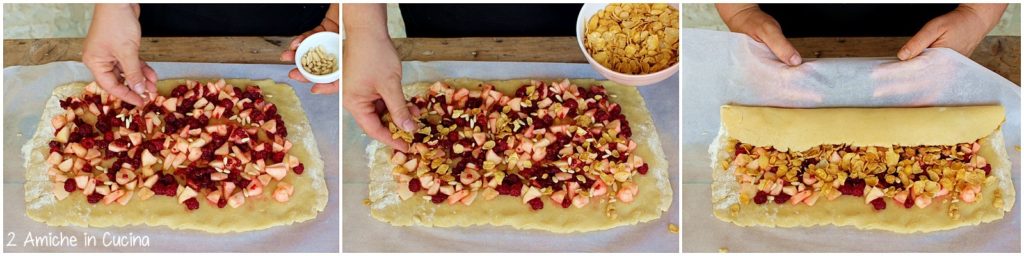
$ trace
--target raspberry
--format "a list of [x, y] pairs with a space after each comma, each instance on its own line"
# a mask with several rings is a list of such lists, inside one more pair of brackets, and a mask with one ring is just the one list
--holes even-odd
[[414, 193], [418, 192], [422, 189], [422, 185], [419, 179], [418, 179], [415, 178], [410, 180], [408, 186], [409, 190], [413, 192]]
[[195, 210], [199, 208], [199, 203], [197, 199], [194, 197], [184, 201], [185, 204], [189, 211], [190, 210]]
[[92, 148], [95, 144], [94, 139], [90, 137], [88, 137], [82, 139], [81, 144], [84, 148], [88, 149]]
[[70, 178], [65, 181], [64, 186], [65, 191], [70, 192], [72, 192], [76, 190], [77, 189], [77, 185], [75, 180], [71, 178]]
[[273, 116], [277, 114], [277, 109], [275, 105], [269, 105], [265, 111], [265, 115], [269, 117], [269, 116]]
[[[282, 125], [281, 125], [277, 127], [277, 130], [276, 134], [282, 137], [287, 137], [288, 135], [288, 131], [286, 126]], [[279, 119], [278, 118], [278, 123], [282, 123], [284, 122]]]
[[49, 149], [50, 147], [50, 152], [61, 152], [62, 146], [63, 148], [63, 144], [57, 141], [51, 141], [48, 143]]
[[464, 118], [456, 118], [455, 120], [455, 124], [459, 127], [468, 127], [469, 125], [469, 121]]
[[613, 104], [609, 109], [609, 113], [611, 117], [618, 117], [620, 114], [621, 116], [621, 107], [617, 104]]
[[763, 204], [767, 202], [767, 198], [768, 194], [766, 192], [762, 191], [758, 191], [754, 198], [753, 199], [756, 204]]
[[792, 196], [784, 193], [780, 193], [780, 194], [775, 196], [774, 201], [777, 204], [782, 204], [788, 201], [791, 197]]
[[184, 95], [188, 90], [187, 86], [183, 84], [181, 84], [174, 89], [172, 90], [171, 95], [173, 97], [179, 97], [184, 96]]
[[594, 120], [598, 122], [602, 122], [607, 121], [609, 117], [608, 113], [602, 110], [598, 110], [594, 115]]
[[538, 197], [539, 198], [535, 198], [528, 201], [528, 203], [531, 207], [531, 209], [535, 210], [539, 210], [543, 209], [543, 201]]
[[884, 200], [884, 198], [880, 197], [875, 199], [870, 202], [873, 206], [875, 210], [883, 210], [886, 208], [886, 204]]
[[470, 98], [466, 100], [466, 104], [465, 107], [469, 109], [473, 109], [478, 108], [482, 105], [483, 102], [481, 98], [470, 97]]
[[990, 164], [985, 164], [987, 165], [982, 168], [985, 172], [985, 176], [990, 175], [991, 171], [991, 169], [992, 169]]
[[227, 204], [226, 198], [222, 197], [218, 200], [217, 205], [217, 207], [220, 208], [224, 208]]
[[568, 208], [572, 203], [572, 199], [567, 196], [566, 196], [561, 203], [561, 206], [564, 208]]
[[630, 138], [632, 134], [631, 129], [628, 125], [628, 123], [623, 123], [619, 135], [620, 135], [625, 138]]
[[569, 109], [570, 114], [571, 113], [575, 113], [578, 107], [578, 103], [576, 100], [572, 99], [571, 100], [567, 100], [567, 101], [563, 103], [563, 107]]
[[260, 151], [254, 151], [253, 156], [253, 161], [257, 160], [266, 159], [268, 152], [268, 150], [264, 150]]
[[297, 174], [297, 175], [301, 175], [304, 171], [304, 165], [301, 163], [300, 162], [297, 166], [293, 167], [293, 172]]
[[104, 196], [102, 194], [96, 193], [94, 193], [87, 196], [87, 200], [90, 204], [94, 204], [99, 202]]
[[256, 109], [252, 109], [254, 110], [250, 113], [250, 117], [254, 122], [258, 121], [261, 121], [265, 119], [264, 113]]
[[908, 196], [905, 200], [903, 206], [906, 208], [910, 208], [914, 206], [915, 200], [914, 198]]
[[863, 196], [864, 189], [866, 184], [863, 180], [859, 179], [847, 179], [846, 183], [840, 186], [838, 189], [843, 195]]
[[437, 193], [431, 197], [431, 202], [436, 203], [434, 204], [439, 204], [445, 201], [448, 197], [449, 196], [442, 193]]
[[277, 152], [272, 155], [272, 159], [271, 160], [275, 162], [281, 162], [284, 160], [285, 154], [284, 152]]
[[648, 164], [645, 163], [642, 165], [637, 169], [640, 174], [642, 175], [646, 175], [648, 171], [649, 167]]
[[59, 104], [62, 109], [68, 109], [71, 105], [71, 101], [72, 97], [69, 97], [59, 101]]
[[516, 90], [515, 95], [517, 97], [525, 97], [527, 96], [526, 89], [529, 85], [524, 85], [522, 86], [521, 86]]

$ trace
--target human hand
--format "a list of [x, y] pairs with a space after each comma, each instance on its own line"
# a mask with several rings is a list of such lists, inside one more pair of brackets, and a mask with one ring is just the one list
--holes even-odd
[[381, 124], [380, 113], [389, 112], [395, 125], [404, 131], [413, 132], [418, 128], [410, 113], [401, 86], [402, 67], [397, 53], [386, 30], [386, 17], [383, 4], [347, 4], [345, 20], [347, 38], [343, 47], [343, 78], [344, 82], [343, 99], [343, 107], [352, 114], [357, 124], [371, 137], [401, 151], [407, 151], [409, 146], [406, 142], [393, 138], [386, 124]]
[[[339, 24], [338, 20], [339, 16], [338, 4], [331, 4], [324, 19], [321, 24], [309, 31], [303, 33], [293, 39], [289, 45], [289, 49], [282, 52], [280, 60], [292, 62], [295, 60], [296, 51], [303, 40], [313, 34], [324, 31], [339, 32]], [[337, 93], [340, 87], [337, 80], [331, 83], [318, 83], [313, 85], [310, 90], [313, 94], [328, 94]], [[289, 78], [305, 83], [311, 82], [303, 76], [297, 68], [294, 68], [288, 74]]]
[[778, 22], [771, 16], [759, 9], [758, 4], [716, 4], [719, 14], [731, 31], [746, 34], [758, 42], [765, 43], [775, 56], [784, 63], [791, 66], [795, 66], [802, 63], [802, 59], [800, 55], [788, 40], [784, 36]]
[[96, 4], [93, 19], [84, 44], [82, 61], [91, 72], [99, 85], [110, 94], [126, 102], [139, 107], [151, 98], [155, 97], [157, 76], [154, 70], [145, 63], [138, 55], [141, 38], [141, 30], [138, 20], [139, 8], [138, 4]]
[[907, 60], [918, 56], [927, 48], [949, 48], [969, 57], [973, 51], [998, 22], [1008, 4], [960, 4], [955, 10], [933, 19], [927, 23], [898, 51], [897, 56], [900, 60]]

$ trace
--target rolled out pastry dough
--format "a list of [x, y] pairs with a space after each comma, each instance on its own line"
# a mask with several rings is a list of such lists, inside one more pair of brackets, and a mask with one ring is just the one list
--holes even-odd
[[[328, 193], [323, 171], [324, 165], [316, 144], [309, 122], [293, 89], [285, 84], [277, 84], [270, 80], [255, 81], [240, 79], [227, 79], [228, 84], [243, 87], [253, 85], [261, 87], [267, 101], [274, 103], [286, 123], [289, 134], [288, 138], [294, 145], [290, 152], [298, 157], [305, 167], [305, 172], [301, 175], [289, 174], [283, 181], [294, 185], [294, 193], [290, 201], [281, 203], [269, 198], [273, 188], [264, 189], [263, 199], [247, 198], [246, 203], [238, 208], [217, 208], [200, 199], [200, 209], [189, 212], [173, 198], [165, 196], [154, 196], [147, 200], [134, 199], [126, 205], [115, 204], [105, 205], [101, 203], [89, 204], [81, 192], [74, 193], [59, 202], [52, 193], [45, 160], [48, 149], [47, 143], [53, 138], [54, 129], [50, 121], [53, 116], [65, 112], [59, 106], [59, 101], [69, 96], [80, 95], [84, 92], [85, 83], [75, 83], [57, 87], [47, 102], [34, 137], [22, 149], [25, 159], [26, 174], [25, 195], [27, 214], [32, 219], [54, 226], [64, 226], [68, 225], [102, 227], [136, 225], [165, 226], [175, 229], [192, 229], [215, 233], [251, 231], [313, 219], [327, 205]], [[168, 95], [173, 88], [184, 83], [184, 79], [158, 81], [158, 88], [161, 95]], [[199, 80], [205, 83], [213, 80]]]
[[[742, 226], [791, 227], [825, 225], [852, 226], [861, 229], [877, 229], [905, 233], [938, 231], [990, 222], [1000, 219], [1014, 207], [1015, 193], [1010, 172], [1011, 167], [1000, 128], [1004, 118], [1003, 108], [998, 106], [908, 108], [873, 108], [793, 109], [729, 106], [721, 107], [722, 125], [718, 136], [709, 149], [713, 169], [712, 199], [716, 218]], [[818, 200], [814, 206], [769, 203], [761, 205], [739, 203], [739, 186], [733, 173], [724, 169], [719, 163], [730, 156], [726, 149], [730, 139], [759, 146], [772, 146], [780, 150], [805, 150], [813, 146], [825, 144], [849, 144], [859, 146], [892, 146], [947, 145], [970, 142], [981, 138], [982, 149], [979, 154], [988, 160], [992, 167], [992, 177], [984, 186], [979, 200], [969, 204], [958, 202], [960, 217], [957, 221], [948, 216], [949, 200], [938, 201], [924, 208], [889, 207], [877, 212], [860, 197], [842, 196], [833, 200]], [[1004, 203], [997, 206], [993, 205], [995, 191], [1000, 191]], [[729, 208], [733, 205], [739, 205], [739, 212], [733, 216]]]
[[[583, 80], [571, 80], [572, 84], [585, 87], [598, 84], [605, 86], [612, 101], [620, 104], [633, 132], [632, 138], [638, 145], [636, 153], [649, 163], [650, 171], [645, 175], [634, 176], [641, 191], [634, 202], [627, 204], [619, 202], [614, 203], [618, 217], [614, 219], [605, 216], [606, 200], [593, 200], [583, 208], [562, 208], [547, 202], [541, 211], [533, 211], [517, 197], [499, 196], [490, 201], [479, 199], [469, 206], [460, 204], [450, 205], [446, 203], [434, 204], [417, 196], [402, 202], [395, 191], [397, 185], [391, 174], [394, 165], [389, 162], [392, 149], [374, 140], [367, 149], [370, 160], [370, 182], [369, 186], [371, 214], [376, 219], [399, 226], [417, 225], [443, 227], [482, 225], [509, 226], [519, 229], [537, 229], [560, 233], [581, 232], [609, 229], [614, 227], [648, 221], [658, 218], [671, 205], [672, 193], [668, 178], [667, 162], [652, 119], [637, 89], [605, 81]], [[492, 84], [498, 90], [510, 96], [520, 85], [529, 84], [530, 80], [492, 81], [487, 82], [465, 79], [443, 81], [453, 87], [475, 88], [484, 83]], [[407, 96], [426, 94], [430, 83], [419, 83], [403, 87]]]

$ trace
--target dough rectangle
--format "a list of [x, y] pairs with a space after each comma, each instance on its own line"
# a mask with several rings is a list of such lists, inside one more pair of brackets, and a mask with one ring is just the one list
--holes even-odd
[[[323, 171], [324, 163], [316, 145], [310, 124], [293, 89], [287, 85], [268, 80], [227, 79], [226, 83], [237, 86], [260, 86], [267, 100], [275, 104], [286, 123], [289, 133], [288, 139], [295, 145], [292, 150], [307, 169], [303, 175], [289, 175], [285, 180], [295, 186], [294, 196], [287, 204], [269, 200], [254, 201], [237, 208], [226, 207], [220, 209], [207, 205], [190, 213], [172, 197], [156, 196], [144, 201], [133, 201], [126, 205], [89, 204], [82, 193], [74, 193], [63, 200], [57, 201], [50, 191], [50, 181], [46, 174], [47, 166], [45, 159], [47, 144], [53, 137], [54, 130], [50, 122], [53, 116], [65, 112], [59, 106], [59, 100], [69, 96], [80, 95], [84, 90], [85, 84], [77, 83], [57, 87], [47, 102], [34, 137], [22, 149], [25, 160], [26, 174], [25, 195], [27, 215], [34, 220], [53, 226], [78, 226], [101, 227], [137, 225], [164, 226], [174, 229], [189, 229], [217, 233], [252, 231], [314, 219], [326, 206], [328, 193]], [[175, 86], [186, 83], [183, 79], [158, 81], [158, 90], [163, 94], [168, 94]]]

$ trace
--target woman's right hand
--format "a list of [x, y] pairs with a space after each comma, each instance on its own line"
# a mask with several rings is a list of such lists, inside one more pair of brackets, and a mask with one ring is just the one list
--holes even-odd
[[398, 55], [387, 32], [384, 4], [347, 4], [343, 6], [345, 13], [344, 18], [346, 37], [343, 47], [343, 107], [352, 114], [357, 124], [371, 137], [401, 151], [407, 151], [409, 146], [406, 142], [393, 138], [386, 124], [381, 123], [380, 114], [386, 109], [397, 128], [413, 133], [418, 128], [407, 106], [401, 85], [402, 69]]
[[96, 4], [93, 19], [84, 43], [83, 56], [83, 62], [93, 75], [97, 83], [107, 92], [124, 101], [139, 107], [156, 94], [156, 83], [158, 79], [154, 70], [150, 67], [138, 56], [141, 37], [140, 25], [138, 21], [139, 9], [139, 4]]
[[799, 65], [803, 62], [799, 53], [785, 37], [779, 24], [775, 19], [763, 11], [755, 4], [715, 4], [720, 16], [731, 31], [746, 34], [753, 38], [756, 41], [766, 44], [771, 51], [779, 60], [788, 65], [793, 66]]

